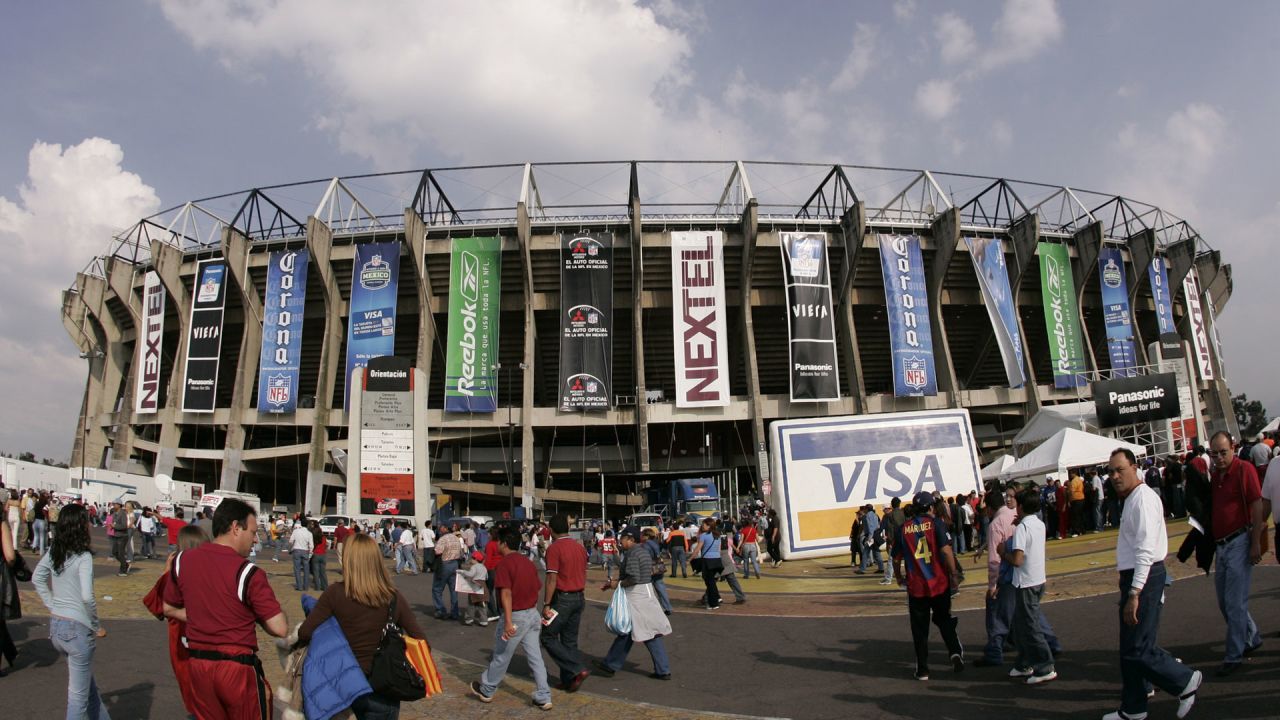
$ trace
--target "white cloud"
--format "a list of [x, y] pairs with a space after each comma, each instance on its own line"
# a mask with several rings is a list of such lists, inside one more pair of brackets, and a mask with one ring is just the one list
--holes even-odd
[[957, 103], [959, 99], [953, 82], [941, 79], [932, 79], [918, 86], [915, 98], [915, 103], [918, 110], [931, 119], [939, 120], [948, 116]]
[[831, 90], [836, 91], [849, 91], [858, 86], [866, 76], [874, 64], [878, 32], [875, 26], [857, 23], [851, 43], [851, 49], [835, 79], [831, 82]]
[[660, 2], [657, 11], [628, 2], [516, 2], [430, 3], [413, 0], [355, 4], [341, 0], [280, 0], [274, 3], [227, 4], [216, 0], [159, 0], [167, 18], [198, 47], [212, 50], [229, 66], [267, 73], [278, 60], [295, 62], [319, 83], [328, 106], [315, 124], [333, 132], [342, 150], [371, 159], [381, 168], [402, 168], [414, 151], [427, 146], [450, 158], [472, 163], [538, 156], [530, 159], [611, 158], [652, 154], [699, 156], [724, 131], [715, 120], [690, 111], [703, 98], [687, 97], [691, 43], [677, 25], [696, 21]]
[[917, 8], [917, 4], [916, 0], [896, 0], [893, 4], [893, 11], [896, 18], [902, 22], [908, 22], [914, 18]]
[[1170, 209], [1183, 218], [1193, 218], [1197, 213], [1197, 202], [1218, 158], [1228, 144], [1227, 120], [1217, 108], [1204, 103], [1191, 103], [1171, 114], [1158, 132], [1149, 132], [1135, 122], [1123, 128], [1116, 139], [1118, 192], [1138, 200]]
[[981, 64], [984, 70], [991, 70], [1016, 62], [1028, 60], [1058, 41], [1064, 33], [1064, 27], [1054, 0], [1006, 0], [1002, 13], [994, 25], [988, 52], [982, 57]]
[[989, 129], [989, 137], [992, 148], [998, 151], [1006, 151], [1012, 147], [1014, 139], [1014, 132], [1012, 127], [1009, 122], [1001, 118], [993, 120]]
[[119, 146], [102, 138], [91, 138], [69, 148], [37, 141], [29, 152], [27, 177], [14, 198], [0, 197], [0, 245], [6, 249], [6, 262], [0, 265], [0, 305], [7, 309], [0, 317], [0, 398], [0, 448], [12, 452], [31, 450], [39, 456], [66, 459], [74, 435], [86, 368], [60, 321], [61, 291], [70, 286], [89, 259], [106, 251], [112, 235], [160, 209], [155, 191], [121, 166], [125, 155]]
[[977, 50], [976, 37], [974, 31], [967, 21], [955, 14], [948, 12], [936, 18], [934, 36], [940, 46], [940, 54], [942, 62], [949, 65], [966, 62]]

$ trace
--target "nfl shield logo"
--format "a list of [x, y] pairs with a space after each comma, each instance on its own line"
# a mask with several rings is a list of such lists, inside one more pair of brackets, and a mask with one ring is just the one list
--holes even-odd
[[588, 392], [593, 394], [598, 391], [598, 384], [593, 381], [588, 382], [586, 388]]
[[267, 399], [269, 404], [275, 407], [281, 407], [285, 405], [289, 402], [291, 389], [288, 376], [282, 374], [268, 376], [268, 388]]
[[903, 381], [906, 386], [916, 390], [924, 388], [927, 384], [927, 362], [924, 358], [915, 356], [903, 358]]
[[588, 314], [588, 322], [591, 324], [595, 324], [599, 322], [600, 318], [599, 313], [593, 312]]

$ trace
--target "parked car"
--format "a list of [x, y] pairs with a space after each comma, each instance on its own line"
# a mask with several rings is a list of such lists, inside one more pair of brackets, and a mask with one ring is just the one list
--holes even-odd
[[338, 525], [339, 521], [345, 521], [347, 527], [353, 526], [353, 521], [351, 517], [339, 515], [327, 515], [318, 520], [319, 527], [323, 534], [328, 535], [333, 535]]

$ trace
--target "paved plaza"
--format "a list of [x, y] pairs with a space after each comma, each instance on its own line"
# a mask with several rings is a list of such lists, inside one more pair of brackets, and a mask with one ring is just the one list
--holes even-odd
[[[878, 586], [875, 574], [853, 577], [846, 557], [790, 562], [743, 583], [749, 601], [710, 613], [695, 607], [702, 585], [693, 578], [667, 580], [675, 610], [668, 644], [674, 676], [669, 682], [651, 680], [648, 655], [638, 647], [614, 678], [590, 677], [578, 694], [553, 693], [554, 713], [570, 718], [690, 718], [726, 716], [810, 718], [1096, 718], [1118, 706], [1117, 599], [1114, 568], [1114, 531], [1049, 543], [1049, 581], [1045, 611], [1067, 650], [1057, 663], [1060, 679], [1040, 688], [1011, 683], [1003, 669], [969, 667], [961, 674], [951, 673], [935, 630], [933, 676], [929, 682], [916, 681], [903, 591]], [[1235, 675], [1221, 681], [1212, 674], [1222, 660], [1224, 631], [1211, 578], [1170, 558], [1170, 573], [1178, 580], [1169, 588], [1161, 631], [1162, 645], [1207, 676], [1191, 718], [1265, 718], [1280, 715], [1280, 567], [1270, 553], [1255, 570], [1250, 607], [1267, 640]], [[97, 596], [108, 637], [99, 642], [94, 672], [114, 718], [184, 718], [184, 714], [169, 665], [164, 624], [149, 617], [139, 602], [163, 567], [162, 561], [139, 561], [128, 578], [118, 578], [105, 554], [105, 538], [96, 535]], [[404, 707], [403, 718], [518, 717], [545, 715], [529, 706], [531, 686], [523, 659], [517, 656], [510, 677], [491, 705], [482, 706], [465, 692], [489, 657], [494, 630], [431, 619], [430, 575], [397, 577], [397, 583], [415, 605], [443, 674], [445, 693]], [[5, 701], [4, 719], [59, 717], [64, 707], [66, 668], [48, 641], [47, 618], [34, 592], [23, 590], [24, 619], [10, 623], [21, 650], [16, 671], [0, 681]], [[957, 599], [960, 637], [974, 660], [985, 640], [981, 608], [986, 564], [966, 554], [961, 560], [969, 578]], [[583, 618], [581, 646], [588, 657], [602, 657], [611, 640], [603, 625], [602, 571], [592, 568], [588, 584], [591, 603]], [[276, 564], [269, 553], [258, 559], [294, 623], [301, 616], [287, 555]], [[1174, 717], [1175, 700], [1159, 694], [1151, 704], [1151, 718]], [[272, 681], [281, 675], [273, 648], [261, 653]], [[1187, 527], [1172, 522], [1170, 548], [1177, 548]], [[330, 563], [330, 581], [338, 580], [336, 557]]]

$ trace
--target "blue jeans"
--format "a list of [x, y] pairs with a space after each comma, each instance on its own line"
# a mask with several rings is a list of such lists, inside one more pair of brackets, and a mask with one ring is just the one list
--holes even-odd
[[1179, 696], [1190, 681], [1193, 671], [1156, 644], [1165, 587], [1166, 572], [1162, 561], [1152, 565], [1147, 581], [1139, 595], [1138, 624], [1132, 627], [1123, 622], [1123, 608], [1127, 601], [1129, 589], [1132, 585], [1133, 570], [1122, 571], [1120, 581], [1120, 599], [1121, 615], [1119, 643], [1121, 672], [1123, 683], [1121, 710], [1130, 715], [1147, 712], [1149, 683], [1175, 697]]
[[351, 709], [357, 720], [398, 720], [400, 712], [400, 701], [387, 698], [376, 693], [370, 693], [357, 698], [351, 705]]
[[672, 609], [670, 603], [669, 597], [666, 589], [663, 576], [657, 575], [651, 577], [652, 584], [661, 607], [665, 613], [670, 614]]
[[885, 564], [882, 558], [878, 546], [864, 544], [862, 548], [862, 557], [859, 570], [865, 571], [873, 559], [877, 567], [877, 571], [882, 573], [885, 569]]
[[[616, 672], [621, 668], [634, 644], [630, 634], [616, 636], [604, 660], [604, 665]], [[656, 674], [663, 675], [670, 674], [670, 667], [664, 644], [663, 637], [658, 635], [643, 643], [650, 654]]]
[[744, 543], [743, 548], [743, 579], [749, 579], [753, 568], [757, 579], [760, 579], [759, 547], [754, 543]]
[[460, 619], [457, 593], [455, 587], [455, 580], [458, 564], [456, 560], [442, 561], [440, 571], [433, 576], [432, 592], [434, 608], [437, 615], [445, 615], [445, 609], [443, 601], [443, 595], [445, 591], [449, 592], [451, 605], [451, 615], [453, 619]]
[[55, 648], [67, 658], [69, 675], [66, 720], [110, 720], [92, 673], [92, 663], [96, 645], [96, 637], [90, 628], [76, 621], [54, 616], [50, 618], [50, 638]]
[[1226, 544], [1217, 546], [1214, 581], [1219, 607], [1227, 626], [1225, 663], [1241, 662], [1245, 649], [1255, 647], [1261, 643], [1262, 639], [1256, 624], [1248, 611], [1247, 602], [1250, 589], [1252, 566], [1249, 560], [1250, 534], [1245, 531]]
[[512, 612], [512, 622], [516, 628], [516, 634], [510, 639], [503, 639], [504, 623], [500, 621], [495, 630], [495, 645], [491, 661], [479, 680], [481, 692], [487, 697], [492, 697], [505, 676], [509, 665], [518, 647], [523, 649], [535, 684], [533, 700], [540, 704], [552, 701], [540, 644], [541, 615], [535, 607]]
[[[670, 570], [673, 577], [677, 568], [680, 569], [682, 577], [688, 578], [687, 551], [682, 547], [673, 546], [669, 550], [671, 558], [671, 565]], [[757, 577], [759, 568], [758, 561], [756, 565]]]
[[293, 563], [295, 582], [295, 590], [304, 591], [308, 589], [310, 579], [309, 566], [309, 553], [304, 550], [292, 550], [290, 553], [292, 557]]
[[48, 540], [47, 531], [47, 521], [43, 519], [35, 519], [32, 524], [33, 540], [32, 546], [37, 550], [38, 554], [42, 555], [46, 553]]
[[311, 583], [316, 591], [323, 591], [328, 588], [327, 577], [327, 560], [325, 555], [315, 554], [310, 560]]
[[1042, 584], [1032, 587], [1014, 588], [1013, 636], [1015, 645], [1018, 649], [1017, 668], [1031, 668], [1036, 675], [1044, 675], [1054, 671], [1054, 659], [1039, 620], [1043, 616], [1038, 605], [1046, 587]]
[[397, 571], [404, 570], [408, 570], [416, 574], [418, 571], [418, 566], [414, 547], [409, 545], [399, 545], [399, 556], [397, 560]]
[[[984, 659], [994, 664], [1003, 664], [1003, 647], [1006, 640], [1010, 635], [1013, 620], [1016, 589], [1006, 581], [997, 585], [997, 597], [994, 601], [987, 595], [985, 617], [987, 637], [987, 643], [984, 649]], [[1041, 610], [1039, 614], [1039, 626], [1051, 653], [1056, 655], [1063, 650], [1054, 631]]]
[[154, 557], [155, 551], [155, 533], [142, 533], [142, 555], [148, 558]]

